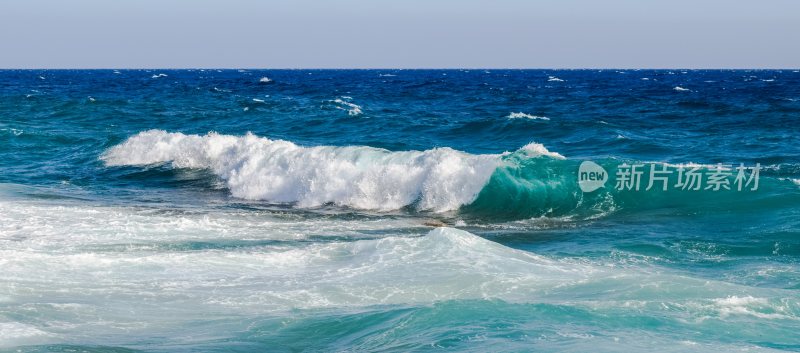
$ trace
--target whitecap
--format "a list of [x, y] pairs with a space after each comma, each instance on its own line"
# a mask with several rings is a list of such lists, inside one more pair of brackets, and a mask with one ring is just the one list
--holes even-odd
[[260, 83], [269, 83], [273, 82], [273, 80], [265, 76], [263, 78], [262, 76], [259, 80]]
[[682, 92], [689, 91], [690, 91], [690, 89], [684, 88], [680, 86], [675, 86], [673, 89], [673, 90]]
[[517, 151], [522, 151], [526, 153], [530, 157], [534, 157], [545, 156], [550, 157], [556, 159], [565, 159], [565, 157], [559, 153], [550, 151], [542, 144], [532, 142], [522, 147]]
[[163, 77], [167, 77], [169, 75], [162, 73], [158, 73], [160, 74], [155, 74], [150, 77], [154, 79], [155, 79]]
[[564, 80], [559, 78], [555, 76], [548, 76], [548, 82], [563, 82]]
[[550, 120], [550, 118], [543, 116], [538, 116], [525, 113], [521, 112], [512, 112], [506, 117], [509, 119], [519, 119], [540, 120]]
[[[447, 148], [437, 148], [429, 150], [392, 152], [387, 150], [363, 146], [330, 146], [302, 147], [288, 141], [267, 139], [250, 134], [243, 136], [220, 135], [212, 132], [204, 136], [149, 130], [133, 136], [121, 144], [113, 147], [100, 156], [107, 166], [142, 165], [169, 163], [176, 168], [208, 169], [221, 178], [235, 197], [281, 203], [295, 203], [301, 207], [315, 207], [330, 203], [361, 209], [394, 210], [413, 205], [418, 209], [440, 212], [454, 210], [473, 201], [494, 171], [502, 162], [502, 155], [474, 155]], [[547, 157], [563, 159], [562, 155], [548, 150], [541, 144], [531, 143], [520, 149], [530, 157]]]
[[341, 110], [347, 111], [349, 116], [357, 116], [363, 114], [362, 107], [349, 101], [352, 100], [352, 97], [346, 96], [341, 97], [330, 101], [329, 102], [335, 103], [335, 108]]

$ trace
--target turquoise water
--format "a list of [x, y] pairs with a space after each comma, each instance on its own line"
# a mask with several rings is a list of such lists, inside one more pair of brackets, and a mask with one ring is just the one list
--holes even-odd
[[[404, 351], [800, 351], [800, 197], [800, 73], [794, 71], [438, 70], [68, 70], [64, 71], [0, 71], [0, 350], [25, 352]], [[609, 175], [604, 187], [585, 193], [578, 182], [582, 162], [593, 161]], [[644, 169], [641, 190], [619, 188], [625, 163]], [[646, 191], [651, 167], [669, 171], [666, 192], [658, 185]], [[714, 191], [709, 181], [719, 164], [730, 167], [726, 188]], [[690, 169], [704, 177], [699, 191], [675, 186]], [[753, 181], [739, 191], [736, 178], [739, 165]]]

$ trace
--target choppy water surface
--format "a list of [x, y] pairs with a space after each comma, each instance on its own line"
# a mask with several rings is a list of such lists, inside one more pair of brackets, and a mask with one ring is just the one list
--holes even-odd
[[[444, 350], [493, 351], [800, 351], [800, 73], [795, 71], [295, 70], [100, 70], [96, 71], [0, 71], [0, 350], [29, 352], [74, 351], [375, 351]], [[758, 190], [737, 190], [731, 175], [731, 190], [618, 190], [616, 172], [622, 163], [668, 168], [672, 187], [680, 164], [688, 164], [707, 176], [718, 163], [760, 167]], [[611, 174], [606, 187], [586, 194], [578, 187], [578, 165], [591, 159]]]

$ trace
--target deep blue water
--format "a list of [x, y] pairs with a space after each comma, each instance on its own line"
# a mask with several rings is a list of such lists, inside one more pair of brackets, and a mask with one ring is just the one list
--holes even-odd
[[[661, 351], [800, 350], [800, 72], [788, 70], [130, 70], [0, 71], [0, 350], [63, 351], [74, 349], [165, 351], [397, 351], [420, 350], [515, 351]], [[623, 163], [668, 168], [670, 190], [618, 190], [616, 172]], [[731, 166], [730, 190], [683, 190], [675, 187], [680, 164], [708, 177], [718, 163]], [[595, 161], [611, 175], [604, 189], [582, 193], [577, 174], [582, 161]], [[758, 189], [737, 190], [733, 182], [737, 166], [759, 167]]]

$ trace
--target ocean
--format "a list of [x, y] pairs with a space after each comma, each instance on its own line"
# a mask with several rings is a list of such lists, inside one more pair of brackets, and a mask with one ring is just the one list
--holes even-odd
[[549, 351], [566, 352], [800, 351], [800, 72], [787, 70], [227, 70], [0, 70], [0, 352], [48, 352]]

